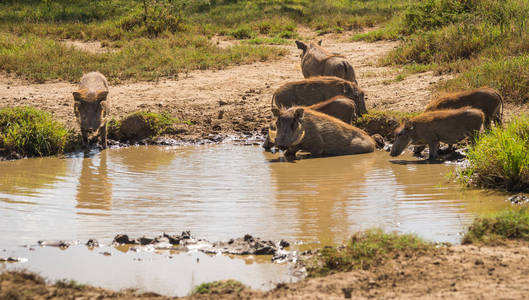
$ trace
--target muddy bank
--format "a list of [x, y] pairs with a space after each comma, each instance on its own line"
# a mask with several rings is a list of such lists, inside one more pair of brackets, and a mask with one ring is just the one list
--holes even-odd
[[[529, 252], [529, 243], [511, 241], [497, 247], [455, 246], [441, 247], [434, 254], [421, 256], [405, 255], [393, 258], [384, 265], [367, 270], [360, 270], [336, 274], [320, 278], [308, 279], [297, 283], [287, 284], [278, 284], [276, 288], [267, 292], [247, 290], [224, 290], [222, 294], [215, 294], [215, 299], [276, 299], [280, 298], [299, 299], [342, 299], [346, 298], [361, 299], [383, 298], [406, 299], [436, 299], [440, 298], [463, 299], [489, 298], [524, 299], [529, 291], [529, 266], [526, 262]], [[110, 297], [120, 299], [166, 299], [166, 297], [150, 293], [144, 294], [137, 294], [131, 291], [115, 292], [78, 284], [60, 285], [47, 283], [42, 279], [35, 279], [33, 275], [21, 275], [17, 272], [0, 274], [0, 296], [15, 295], [23, 291], [29, 296], [45, 298], [53, 295], [67, 297]], [[210, 299], [212, 294], [190, 296], [191, 299]]]
[[[180, 234], [169, 234], [163, 233], [162, 235], [149, 237], [145, 236], [133, 238], [126, 234], [119, 234], [115, 236], [112, 242], [109, 246], [120, 247], [126, 251], [138, 252], [142, 251], [165, 250], [176, 252], [200, 251], [206, 254], [243, 255], [267, 255], [271, 256], [271, 262], [281, 263], [297, 261], [300, 255], [306, 255], [311, 252], [304, 252], [301, 254], [296, 251], [289, 251], [290, 242], [283, 240], [274, 241], [262, 239], [248, 234], [238, 238], [232, 238], [226, 241], [218, 241], [212, 242], [205, 239], [196, 238], [191, 235], [190, 231], [184, 231]], [[35, 246], [27, 245], [27, 247], [34, 250], [37, 245], [41, 247], [57, 247], [62, 249], [66, 249], [72, 246], [84, 245], [90, 249], [103, 246], [96, 239], [90, 239], [86, 241], [72, 240], [39, 240]], [[103, 251], [102, 255], [107, 255]]]

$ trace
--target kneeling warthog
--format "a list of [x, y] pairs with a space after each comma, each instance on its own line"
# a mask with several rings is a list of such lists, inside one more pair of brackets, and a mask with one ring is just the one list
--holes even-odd
[[336, 96], [344, 96], [353, 100], [356, 107], [356, 113], [359, 116], [367, 112], [364, 97], [364, 93], [355, 83], [332, 76], [322, 76], [320, 77], [314, 77], [300, 81], [286, 83], [278, 88], [274, 93], [272, 99], [272, 107], [274, 103], [280, 108], [285, 109], [295, 106], [309, 106], [327, 100]]
[[92, 134], [97, 132], [97, 136], [100, 137], [102, 149], [107, 147], [107, 116], [109, 112], [110, 105], [107, 99], [108, 91], [108, 83], [104, 75], [98, 72], [91, 72], [84, 75], [81, 79], [79, 89], [73, 93], [74, 101], [74, 112], [79, 123], [82, 137], [83, 146], [87, 147]]
[[449, 109], [456, 109], [468, 106], [483, 111], [485, 118], [484, 122], [485, 128], [490, 128], [493, 120], [497, 124], [501, 125], [503, 112], [503, 100], [499, 92], [491, 88], [484, 87], [476, 89], [457, 93], [444, 95], [433, 101], [429, 104], [425, 110], [425, 112]]
[[455, 110], [446, 110], [426, 112], [409, 120], [402, 126], [396, 129], [395, 134], [395, 141], [391, 150], [391, 156], [396, 156], [400, 155], [409, 143], [420, 145], [429, 144], [429, 159], [433, 160], [437, 158], [440, 141], [449, 144], [454, 144], [468, 136], [472, 136], [481, 129], [484, 119], [484, 115], [482, 111], [474, 108], [462, 108]]
[[342, 155], [366, 153], [375, 151], [375, 141], [362, 130], [345, 123], [335, 118], [319, 112], [303, 107], [293, 107], [285, 111], [274, 108], [272, 113], [277, 117], [276, 124], [277, 131], [275, 142], [278, 148], [286, 151], [284, 155], [286, 159], [290, 161], [295, 159], [296, 151], [301, 150], [309, 152], [314, 156]]
[[[336, 96], [326, 101], [318, 103], [308, 107], [307, 108], [323, 113], [336, 118], [350, 125], [355, 115], [355, 106], [354, 102], [350, 99], [346, 97], [340, 96]], [[268, 132], [268, 134], [263, 144], [263, 148], [268, 152], [274, 146], [274, 142], [277, 130], [274, 119], [271, 123]]]
[[300, 41], [295, 41], [297, 47], [303, 51], [301, 55], [301, 65], [303, 76], [306, 78], [317, 76], [334, 76], [353, 82], [357, 85], [354, 69], [344, 56], [336, 54], [331, 54], [321, 47], [321, 41], [319, 41], [317, 46], [315, 43], [306, 44]]

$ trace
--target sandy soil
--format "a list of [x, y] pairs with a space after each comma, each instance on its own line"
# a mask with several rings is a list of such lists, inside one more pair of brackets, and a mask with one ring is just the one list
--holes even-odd
[[529, 254], [529, 248], [527, 243], [518, 243], [514, 242], [504, 246], [494, 247], [456, 246], [442, 249], [439, 254], [434, 256], [408, 257], [402, 256], [389, 262], [383, 266], [367, 271], [356, 271], [337, 274], [321, 278], [306, 280], [299, 283], [285, 285], [267, 293], [255, 292], [245, 292], [237, 297], [228, 295], [224, 298], [269, 299], [285, 298], [292, 299], [345, 299], [349, 291], [351, 299], [366, 299], [370, 298], [383, 299], [391, 298], [396, 299], [526, 299], [529, 294], [529, 265], [527, 261]]
[[[192, 121], [192, 125], [181, 124], [175, 139], [196, 140], [210, 137], [212, 135], [249, 134], [263, 130], [271, 119], [270, 104], [273, 91], [285, 82], [303, 79], [300, 67], [299, 50], [293, 45], [281, 46], [289, 50], [289, 54], [279, 60], [271, 62], [260, 62], [248, 65], [234, 66], [219, 70], [193, 71], [182, 75], [176, 80], [162, 80], [155, 82], [126, 83], [112, 86], [109, 95], [112, 107], [111, 116], [118, 118], [138, 110], [166, 111], [184, 121]], [[347, 57], [354, 67], [360, 87], [366, 91], [368, 109], [414, 111], [422, 110], [429, 99], [432, 86], [448, 76], [434, 76], [433, 72], [428, 72], [409, 76], [398, 82], [393, 79], [402, 72], [398, 69], [377, 66], [376, 61], [397, 46], [397, 42], [383, 41], [374, 43], [358, 42], [347, 42], [347, 36], [324, 36], [317, 39], [323, 39], [323, 46], [333, 52], [341, 53]], [[78, 85], [65, 82], [53, 82], [41, 84], [34, 84], [0, 73], [0, 107], [27, 105], [34, 106], [47, 111], [70, 126], [77, 127], [73, 112], [72, 93]], [[74, 41], [66, 41], [73, 46], [90, 51], [105, 51], [98, 45], [86, 44]], [[231, 41], [215, 40], [224, 47], [228, 47]]]
[[[509, 242], [508, 244], [496, 247], [457, 246], [443, 247], [434, 255], [421, 256], [405, 255], [395, 258], [383, 265], [366, 271], [362, 270], [336, 274], [325, 277], [305, 280], [297, 283], [280, 285], [275, 289], [268, 292], [248, 291], [237, 292], [226, 290], [219, 294], [196, 295], [190, 298], [197, 299], [342, 299], [346, 298], [359, 299], [526, 299], [529, 294], [529, 265], [527, 261], [529, 254], [529, 242]], [[61, 288], [33, 280], [21, 280], [15, 274], [0, 280], [0, 298], [22, 291], [33, 299], [49, 299], [54, 297], [62, 299], [106, 299], [110, 298], [121, 299], [167, 299], [167, 297], [150, 294], [136, 294], [130, 291], [114, 292], [92, 287], [77, 288]]]

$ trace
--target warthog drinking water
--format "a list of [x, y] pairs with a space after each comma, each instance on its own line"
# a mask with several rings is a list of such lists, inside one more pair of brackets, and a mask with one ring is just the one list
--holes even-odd
[[503, 112], [503, 100], [499, 92], [491, 88], [483, 87], [478, 89], [445, 95], [431, 102], [425, 110], [427, 112], [448, 109], [456, 109], [467, 106], [483, 111], [485, 118], [484, 122], [485, 128], [490, 128], [492, 121], [501, 125]]
[[437, 158], [440, 141], [449, 144], [454, 144], [468, 136], [472, 136], [479, 131], [483, 123], [484, 115], [482, 111], [474, 108], [462, 108], [455, 110], [446, 110], [426, 112], [409, 120], [402, 126], [396, 129], [395, 134], [395, 141], [392, 147], [390, 155], [395, 156], [400, 155], [409, 143], [420, 145], [429, 144], [429, 159], [433, 160]]
[[74, 111], [77, 119], [80, 125], [83, 146], [87, 147], [91, 135], [96, 132], [100, 138], [102, 148], [107, 148], [107, 116], [109, 112], [110, 105], [107, 99], [108, 91], [108, 83], [104, 75], [98, 72], [91, 72], [84, 75], [81, 79], [79, 89], [73, 93], [74, 101]]
[[[337, 96], [325, 101], [321, 102], [308, 107], [307, 108], [323, 113], [336, 118], [350, 125], [355, 115], [355, 106], [354, 102], [350, 99], [346, 97], [341, 96]], [[268, 132], [268, 134], [263, 144], [263, 148], [267, 151], [270, 151], [273, 146], [277, 130], [274, 119], [271, 123]]]
[[357, 84], [354, 69], [344, 56], [328, 53], [324, 48], [320, 47], [322, 41], [319, 41], [317, 46], [315, 43], [306, 44], [300, 41], [295, 41], [297, 47], [303, 51], [301, 55], [301, 65], [303, 76], [307, 78], [315, 76], [334, 76], [353, 82]]
[[364, 97], [364, 93], [355, 83], [332, 76], [323, 76], [306, 79], [301, 81], [289, 82], [279, 87], [274, 93], [272, 99], [272, 107], [274, 103], [280, 108], [286, 109], [295, 106], [309, 106], [327, 100], [336, 96], [344, 96], [353, 100], [356, 107], [356, 113], [359, 116], [367, 112]]
[[274, 116], [277, 117], [276, 123], [277, 131], [275, 142], [279, 149], [286, 150], [284, 155], [287, 160], [291, 161], [295, 159], [296, 152], [300, 150], [310, 152], [313, 156], [358, 154], [372, 152], [375, 150], [375, 141], [362, 130], [345, 123], [335, 118], [319, 112], [303, 107], [293, 107], [285, 111], [281, 111], [275, 107], [273, 110]]

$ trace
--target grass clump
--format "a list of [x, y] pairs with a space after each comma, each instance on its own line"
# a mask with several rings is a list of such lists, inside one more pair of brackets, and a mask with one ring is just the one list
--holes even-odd
[[62, 280], [58, 280], [55, 284], [56, 287], [64, 289], [69, 289], [81, 291], [87, 288], [87, 286], [79, 283], [74, 280], [68, 280], [64, 279]]
[[418, 113], [414, 113], [394, 111], [385, 111], [371, 110], [366, 114], [365, 114], [353, 121], [353, 125], [362, 129], [366, 131], [369, 135], [378, 134], [382, 135], [386, 139], [393, 140], [394, 136], [394, 130], [401, 124], [405, 121], [419, 114]]
[[507, 239], [510, 240], [520, 240], [529, 241], [529, 212], [525, 209], [518, 210], [505, 210], [489, 216], [476, 218], [465, 234], [462, 241], [463, 244], [486, 244], [491, 245], [498, 244]]
[[109, 136], [112, 139], [124, 141], [138, 141], [147, 138], [157, 137], [158, 136], [168, 132], [176, 122], [180, 122], [175, 118], [171, 117], [168, 113], [164, 112], [160, 113], [145, 111], [140, 111], [128, 115], [119, 121], [114, 119], [110, 121], [108, 130]]
[[502, 189], [512, 192], [523, 191], [529, 191], [529, 116], [524, 116], [512, 120], [505, 128], [499, 127], [494, 128], [490, 131], [478, 137], [475, 143], [469, 150], [467, 155], [468, 161], [468, 165], [457, 172], [460, 179], [470, 185], [487, 188]]
[[215, 294], [231, 294], [238, 293], [242, 291], [247, 288], [245, 285], [238, 281], [234, 280], [223, 280], [221, 281], [217, 281], [206, 283], [201, 284], [195, 287], [191, 293], [191, 295], [202, 294], [206, 294], [210, 295]]
[[3, 152], [10, 153], [14, 152], [23, 156], [45, 156], [58, 154], [63, 152], [71, 134], [61, 123], [53, 120], [51, 114], [39, 110], [31, 107], [16, 107], [12, 108], [5, 108], [0, 110], [0, 146], [3, 150]]
[[354, 269], [361, 269], [366, 270], [382, 264], [389, 259], [402, 254], [411, 255], [428, 252], [434, 249], [433, 245], [428, 243], [413, 235], [407, 234], [389, 233], [385, 233], [381, 230], [369, 230], [364, 232], [360, 232], [353, 235], [346, 245], [339, 247], [334, 247], [328, 246], [318, 250], [315, 256], [308, 261], [307, 270], [309, 277], [325, 276], [333, 273], [350, 271]]

